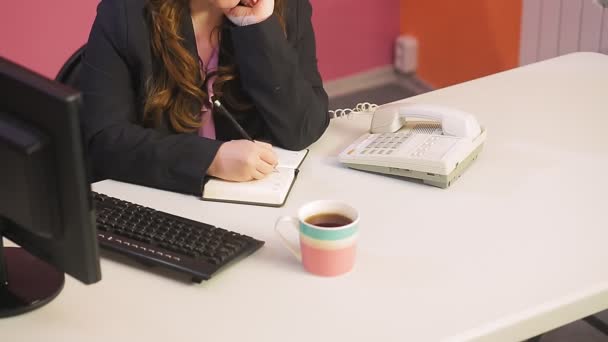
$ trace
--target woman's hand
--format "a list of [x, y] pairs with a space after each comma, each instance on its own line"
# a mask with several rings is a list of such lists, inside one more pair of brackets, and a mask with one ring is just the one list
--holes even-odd
[[207, 172], [208, 175], [219, 178], [231, 181], [249, 181], [255, 179], [261, 179], [273, 171], [277, 164], [277, 157], [271, 145], [263, 142], [244, 140], [232, 140], [221, 145]]
[[259, 23], [267, 19], [273, 14], [274, 8], [274, 0], [243, 0], [234, 7], [224, 10], [225, 15], [237, 26], [244, 26]]

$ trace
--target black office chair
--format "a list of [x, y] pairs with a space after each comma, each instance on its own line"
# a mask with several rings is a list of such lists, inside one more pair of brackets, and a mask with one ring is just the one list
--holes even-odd
[[592, 315], [584, 318], [583, 319], [586, 323], [592, 326], [596, 329], [600, 331], [605, 335], [608, 336], [608, 324], [602, 320], [597, 317]]
[[75, 52], [66, 62], [56, 76], [55, 80], [59, 82], [70, 86], [75, 87], [77, 81], [81, 66], [82, 59], [86, 46], [85, 44]]
[[[593, 315], [585, 317], [582, 320], [605, 335], [608, 336], [608, 324], [600, 319], [594, 315]], [[534, 337], [524, 341], [526, 342], [541, 342], [542, 340], [543, 335], [542, 334], [535, 337]]]
[[[55, 80], [56, 81], [74, 88], [78, 90], [77, 83], [78, 77], [81, 69], [83, 57], [86, 45], [84, 45], [71, 55], [61, 68], [56, 77]], [[92, 169], [92, 162], [87, 152], [88, 148], [84, 143], [83, 147], [86, 156], [85, 161], [85, 170], [89, 184], [90, 184], [98, 180], [93, 176]]]

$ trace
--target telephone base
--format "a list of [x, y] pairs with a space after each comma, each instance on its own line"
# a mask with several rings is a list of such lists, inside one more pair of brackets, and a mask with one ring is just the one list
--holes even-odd
[[425, 184], [441, 188], [447, 188], [463, 174], [464, 172], [477, 157], [483, 148], [483, 144], [481, 144], [465, 159], [456, 165], [455, 169], [447, 175], [436, 174], [406, 169], [391, 167], [359, 164], [344, 162], [344, 164], [351, 168], [360, 170], [397, 176], [407, 178], [419, 180]]

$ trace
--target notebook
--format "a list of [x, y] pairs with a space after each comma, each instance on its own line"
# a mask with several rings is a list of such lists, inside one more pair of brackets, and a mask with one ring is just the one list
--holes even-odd
[[276, 147], [272, 147], [278, 158], [278, 164], [275, 171], [262, 179], [245, 182], [233, 182], [214, 178], [210, 178], [206, 183], [203, 190], [202, 199], [205, 200], [277, 207], [283, 206], [291, 189], [299, 171], [299, 167], [309, 151], [308, 150], [296, 151], [290, 151]]

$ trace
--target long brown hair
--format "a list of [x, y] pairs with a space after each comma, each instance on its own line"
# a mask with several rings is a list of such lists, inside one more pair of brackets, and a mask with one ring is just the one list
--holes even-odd
[[[189, 12], [189, 0], [148, 0], [147, 9], [150, 24], [152, 52], [162, 66], [156, 69], [153, 76], [148, 80], [143, 116], [145, 126], [155, 126], [159, 125], [165, 113], [168, 113], [170, 123], [176, 132], [194, 132], [201, 126], [199, 110], [193, 112], [193, 102], [199, 108], [207, 101], [208, 95], [204, 84], [206, 80], [200, 78], [199, 60], [192, 56], [184, 45], [184, 39], [180, 34], [181, 19], [186, 11]], [[235, 87], [230, 85], [238, 81], [238, 71], [229, 55], [222, 51], [222, 55], [227, 57], [228, 63], [224, 63], [216, 72], [217, 77], [213, 85], [215, 96], [224, 98], [234, 107], [239, 107], [237, 95], [233, 94]], [[285, 32], [284, 12], [285, 0], [275, 0], [274, 14], [278, 17], [282, 27]]]

